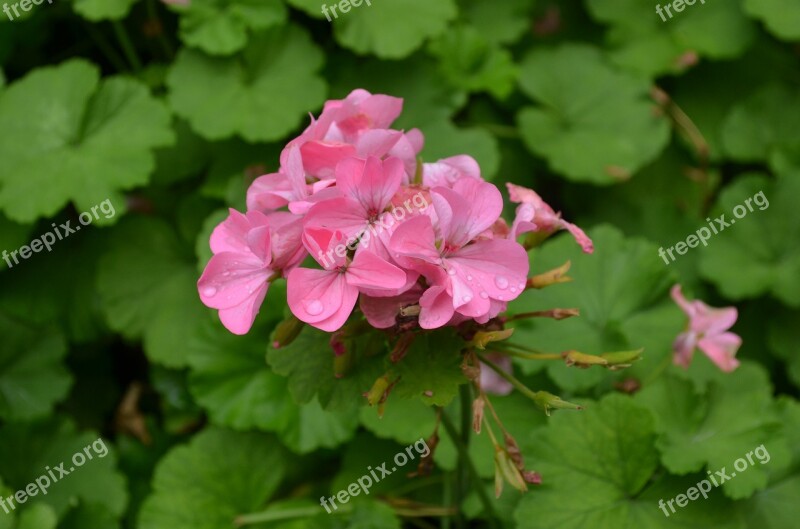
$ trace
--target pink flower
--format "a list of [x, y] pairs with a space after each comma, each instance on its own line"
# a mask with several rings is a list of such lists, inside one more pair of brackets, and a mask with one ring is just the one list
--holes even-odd
[[211, 248], [214, 253], [198, 282], [198, 288], [201, 300], [207, 306], [218, 310], [220, 319], [225, 327], [234, 334], [246, 334], [251, 327], [268, 290], [268, 280], [277, 272], [272, 261], [270, 226], [268, 216], [258, 212], [250, 212], [245, 216], [231, 208], [229, 217], [214, 230], [210, 242]]
[[482, 179], [478, 163], [471, 157], [467, 155], [460, 155], [440, 160], [434, 163], [429, 163], [423, 164], [423, 172], [422, 176], [423, 184], [428, 187], [435, 187], [439, 186], [452, 187], [455, 182], [464, 177]]
[[[456, 313], [481, 320], [500, 309], [504, 303], [515, 298], [524, 290], [528, 268], [528, 260], [526, 251], [515, 241], [492, 239], [475, 239], [483, 232], [492, 226], [499, 217], [502, 207], [502, 197], [494, 186], [478, 179], [462, 178], [453, 184], [453, 189], [438, 187], [430, 190], [435, 212], [430, 216], [423, 215], [409, 219], [399, 226], [392, 237], [390, 247], [398, 263], [425, 276], [430, 286], [420, 298], [420, 327], [431, 329], [447, 324]], [[431, 217], [435, 216], [436, 226]]]
[[673, 346], [674, 350], [674, 363], [684, 368], [688, 368], [696, 346], [699, 347], [723, 372], [731, 372], [739, 366], [739, 362], [735, 356], [742, 342], [741, 338], [737, 335], [728, 331], [737, 320], [738, 313], [736, 307], [728, 307], [720, 309], [713, 308], [699, 300], [688, 302], [682, 293], [681, 286], [676, 284], [671, 290], [671, 297], [689, 317], [689, 322], [687, 330], [676, 338]]
[[358, 252], [352, 261], [335, 253], [328, 253], [329, 249], [341, 245], [345, 240], [343, 233], [319, 228], [306, 229], [303, 237], [306, 247], [312, 256], [325, 255], [333, 255], [333, 263], [320, 262], [324, 269], [295, 268], [288, 275], [287, 296], [290, 309], [297, 318], [319, 329], [332, 332], [341, 328], [352, 312], [359, 294], [359, 289], [384, 290], [397, 290], [406, 284], [406, 273], [400, 269], [370, 252]]
[[[405, 133], [388, 128], [400, 114], [403, 104], [403, 99], [378, 94], [374, 95], [363, 89], [356, 89], [343, 100], [332, 100], [327, 102], [318, 120], [313, 120], [310, 126], [297, 138], [289, 143], [289, 147], [299, 147], [306, 170], [310, 176], [322, 179], [333, 178], [336, 165], [346, 158], [354, 156], [365, 158], [369, 156], [395, 156], [402, 160], [406, 169], [406, 178], [410, 178], [416, 171], [416, 158], [423, 145], [423, 135], [417, 128]], [[285, 154], [282, 154], [281, 163], [285, 163]]]
[[[513, 385], [485, 364], [480, 363], [480, 388], [487, 393], [504, 396], [510, 394], [513, 389]], [[512, 374], [512, 362], [510, 357], [502, 354], [490, 353], [486, 357], [508, 374]]]
[[569, 231], [581, 247], [585, 253], [592, 253], [594, 249], [591, 239], [577, 226], [562, 219], [560, 213], [556, 213], [535, 191], [509, 183], [506, 183], [511, 201], [519, 204], [516, 213], [516, 217], [511, 230], [512, 237], [515, 239], [520, 235], [527, 232], [541, 232], [548, 235], [562, 229]]

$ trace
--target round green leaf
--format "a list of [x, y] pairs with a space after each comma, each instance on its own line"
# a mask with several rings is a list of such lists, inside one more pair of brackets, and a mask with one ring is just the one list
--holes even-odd
[[[119, 192], [147, 183], [154, 166], [153, 148], [168, 145], [174, 140], [166, 107], [151, 97], [144, 85], [129, 78], [113, 77], [100, 81], [97, 67], [77, 58], [55, 67], [39, 68], [0, 93], [0, 195], [0, 206], [11, 220], [30, 222], [40, 217], [53, 215], [71, 201], [84, 212], [110, 198], [119, 210], [124, 209]], [[117, 217], [101, 218], [96, 223], [114, 223]]]
[[628, 178], [657, 157], [669, 142], [669, 126], [665, 117], [654, 114], [654, 104], [648, 97], [650, 87], [646, 81], [620, 71], [609, 64], [597, 49], [582, 45], [565, 45], [552, 50], [538, 50], [529, 54], [521, 65], [520, 86], [525, 93], [539, 102], [539, 106], [523, 108], [518, 116], [520, 131], [528, 149], [547, 159], [552, 169], [572, 180], [606, 184]]
[[326, 91], [326, 83], [316, 73], [323, 64], [323, 55], [303, 29], [290, 25], [256, 34], [239, 56], [228, 58], [213, 58], [191, 49], [182, 49], [167, 78], [171, 104], [176, 113], [185, 118], [200, 135], [211, 140], [223, 139], [238, 134], [250, 142], [278, 140], [302, 124], [309, 111], [322, 105]]

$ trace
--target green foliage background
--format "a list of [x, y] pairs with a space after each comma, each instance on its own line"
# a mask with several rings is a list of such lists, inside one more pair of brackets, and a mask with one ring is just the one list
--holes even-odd
[[[250, 526], [275, 529], [441, 527], [570, 528], [794, 528], [800, 515], [800, 353], [800, 5], [794, 0], [707, 0], [660, 20], [652, 0], [372, 0], [328, 23], [319, 0], [191, 0], [188, 6], [145, 0], [60, 0], [36, 6], [13, 21], [0, 14], [0, 249], [9, 252], [109, 198], [117, 212], [13, 268], [0, 264], [0, 492], [7, 497], [102, 434], [112, 451], [9, 514], [0, 511], [0, 529], [226, 529], [241, 514], [261, 512], [278, 521]], [[544, 484], [522, 495], [511, 489], [488, 507], [479, 501], [478, 487], [492, 494], [493, 452], [486, 434], [471, 437], [469, 453], [478, 476], [467, 495], [457, 494], [457, 450], [443, 432], [432, 477], [409, 479], [397, 472], [344, 514], [327, 515], [318, 503], [435, 428], [433, 403], [459, 414], [459, 355], [431, 339], [414, 344], [382, 420], [361, 396], [385, 370], [381, 337], [353, 344], [357, 361], [343, 379], [335, 379], [326, 335], [306, 329], [291, 347], [267, 351], [272, 329], [285, 315], [285, 287], [273, 285], [255, 328], [247, 338], [230, 335], [198, 300], [195, 282], [209, 255], [207, 236], [229, 207], [244, 208], [244, 191], [255, 176], [275, 169], [282, 144], [299, 132], [327, 98], [339, 98], [358, 87], [406, 98], [399, 128], [419, 127], [426, 134], [425, 161], [467, 152], [478, 160], [487, 179], [531, 186], [567, 218], [589, 229], [598, 251], [588, 257], [564, 234], [533, 253], [532, 270], [541, 272], [572, 259], [574, 282], [527, 294], [511, 305], [512, 313], [578, 306], [581, 318], [519, 324], [514, 339], [540, 349], [598, 352], [645, 346], [645, 358], [627, 371], [577, 370], [558, 363], [519, 362], [514, 370], [525, 383], [586, 405], [584, 412], [561, 411], [547, 418], [519, 393], [492, 401]], [[699, 352], [688, 372], [671, 366], [671, 343], [686, 321], [666, 293], [674, 282], [715, 306], [738, 306], [742, 367], [722, 375]], [[762, 444], [771, 456], [667, 519], [657, 506]], [[771, 203], [667, 266], [658, 254], [761, 190]], [[436, 507], [460, 501], [464, 519], [413, 518], [382, 500], [401, 497]], [[641, 389], [630, 397], [619, 390], [633, 380]]]

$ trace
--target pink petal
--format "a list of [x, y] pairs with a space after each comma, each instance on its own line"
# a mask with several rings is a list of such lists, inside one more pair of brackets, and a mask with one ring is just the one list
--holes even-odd
[[323, 179], [329, 179], [334, 177], [335, 168], [341, 160], [355, 155], [356, 151], [355, 146], [344, 143], [331, 143], [319, 141], [312, 141], [302, 145], [301, 150], [304, 165], [308, 174]]
[[404, 169], [401, 161], [396, 158], [389, 158], [385, 162], [375, 157], [370, 157], [365, 160], [350, 158], [342, 161], [337, 167], [336, 174], [337, 186], [345, 196], [357, 201], [369, 217], [380, 214], [400, 187]]
[[462, 246], [493, 225], [502, 212], [502, 197], [496, 187], [491, 184], [472, 178], [462, 178], [455, 183], [452, 189], [438, 187], [431, 190], [433, 203], [438, 217], [441, 236], [448, 245], [458, 247]]
[[341, 232], [345, 239], [358, 234], [366, 228], [368, 220], [367, 213], [358, 201], [348, 197], [341, 197], [325, 200], [314, 205], [305, 216], [304, 225], [306, 229], [315, 228]]
[[442, 186], [451, 188], [457, 180], [464, 177], [481, 179], [480, 168], [478, 164], [472, 157], [465, 155], [462, 155], [440, 160], [434, 163], [423, 164], [423, 183], [425, 186], [432, 187]]
[[[397, 255], [409, 258], [419, 259], [433, 263], [440, 263], [439, 252], [435, 245], [435, 236], [431, 219], [424, 214], [407, 220], [398, 226], [391, 238], [389, 246], [396, 259], [400, 259]], [[405, 267], [405, 262], [397, 261]]]
[[256, 291], [264, 285], [272, 272], [259, 260], [255, 256], [230, 252], [223, 252], [214, 255], [207, 265], [198, 282], [198, 289], [202, 302], [210, 308], [221, 309], [231, 308], [254, 296]]
[[356, 288], [348, 285], [343, 274], [337, 271], [330, 271], [301, 268], [295, 268], [290, 273], [287, 279], [287, 299], [291, 310], [297, 318], [318, 328], [331, 332], [341, 327], [350, 315], [357, 299], [358, 293]]
[[721, 334], [731, 328], [735, 323], [738, 317], [738, 312], [735, 307], [717, 308], [713, 308], [699, 301], [694, 302], [699, 303], [692, 324], [692, 329], [703, 334], [707, 337]]
[[443, 286], [432, 286], [425, 291], [419, 302], [421, 309], [419, 319], [420, 327], [424, 329], [433, 329], [441, 327], [445, 325], [450, 321], [454, 314], [453, 302], [452, 298]]
[[576, 241], [581, 247], [584, 253], [593, 253], [594, 249], [593, 242], [585, 233], [585, 232], [574, 224], [561, 220], [560, 223], [561, 227], [566, 230], [571, 234], [572, 234]]
[[366, 131], [360, 135], [356, 143], [356, 156], [363, 158], [374, 156], [380, 158], [385, 157], [403, 137], [403, 133], [399, 131], [387, 129], [377, 129]]
[[406, 272], [382, 259], [372, 252], [364, 251], [357, 253], [348, 268], [345, 276], [348, 283], [357, 288], [362, 288], [384, 290], [396, 290], [406, 285]]
[[359, 304], [361, 309], [371, 326], [381, 329], [389, 328], [395, 325], [401, 308], [412, 305], [418, 302], [422, 293], [421, 287], [415, 285], [415, 287], [397, 296], [389, 297], [373, 297], [361, 294]]
[[727, 332], [710, 337], [705, 337], [700, 340], [698, 344], [699, 348], [724, 372], [730, 372], [736, 369], [740, 363], [735, 357], [738, 350], [742, 343], [741, 339], [737, 334]]
[[294, 194], [292, 185], [287, 176], [280, 173], [271, 173], [257, 178], [249, 187], [247, 193], [247, 205], [248, 211], [260, 211], [264, 212], [280, 208], [286, 205], [289, 201], [293, 200]]
[[269, 221], [267, 216], [259, 212], [249, 212], [246, 216], [233, 209], [229, 209], [229, 216], [213, 230], [210, 240], [210, 246], [213, 253], [229, 252], [240, 253], [249, 253], [249, 249], [247, 239], [247, 233], [254, 227], [269, 225]]
[[693, 318], [695, 314], [696, 310], [694, 306], [686, 300], [682, 292], [682, 288], [680, 284], [676, 284], [670, 289], [670, 294], [673, 300], [683, 311], [689, 318]]
[[254, 292], [253, 295], [244, 300], [241, 304], [228, 308], [219, 310], [219, 316], [220, 320], [227, 329], [234, 334], [243, 335], [249, 331], [253, 324], [267, 293], [269, 284], [265, 283]]
[[493, 239], [476, 242], [461, 249], [447, 259], [448, 264], [456, 268], [457, 276], [465, 278], [471, 289], [475, 298], [484, 299], [488, 304], [488, 298], [503, 301], [509, 301], [516, 298], [524, 291], [529, 269], [528, 255], [520, 245], [512, 241], [500, 239]]
[[346, 250], [345, 239], [342, 233], [332, 231], [326, 228], [319, 228], [312, 226], [304, 228], [302, 239], [304, 246], [312, 257], [322, 266], [327, 270], [333, 270], [342, 267], [346, 264]]
[[686, 332], [679, 335], [673, 343], [673, 349], [674, 353], [673, 360], [674, 364], [686, 369], [689, 367], [697, 342], [696, 334], [690, 332]]

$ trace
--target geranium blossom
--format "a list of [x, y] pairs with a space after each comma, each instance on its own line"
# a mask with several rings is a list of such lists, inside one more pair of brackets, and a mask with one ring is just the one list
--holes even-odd
[[674, 363], [684, 368], [688, 368], [695, 350], [698, 346], [722, 371], [729, 372], [735, 370], [739, 365], [739, 361], [734, 358], [742, 342], [741, 338], [737, 335], [728, 331], [737, 320], [738, 313], [736, 307], [728, 307], [720, 309], [711, 307], [699, 300], [689, 301], [682, 295], [681, 285], [675, 285], [671, 290], [671, 295], [673, 299], [689, 318], [687, 330], [679, 335], [674, 342]]

